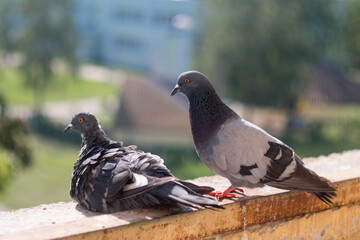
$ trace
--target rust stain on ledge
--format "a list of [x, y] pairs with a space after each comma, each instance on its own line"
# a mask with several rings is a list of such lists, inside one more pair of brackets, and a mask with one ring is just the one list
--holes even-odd
[[240, 229], [219, 234], [216, 234], [203, 238], [207, 240], [227, 240], [250, 239], [301, 239], [305, 240], [320, 239], [360, 239], [360, 204], [356, 203], [337, 208], [333, 208], [318, 212], [305, 214], [306, 215], [294, 217], [290, 219], [285, 219], [247, 227], [246, 230]]

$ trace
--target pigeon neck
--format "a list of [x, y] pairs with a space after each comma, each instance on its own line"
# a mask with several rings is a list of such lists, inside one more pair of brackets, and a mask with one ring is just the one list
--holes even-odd
[[81, 134], [82, 138], [82, 151], [86, 151], [89, 148], [95, 145], [99, 145], [101, 143], [105, 141], [109, 141], [109, 139], [104, 132], [101, 127], [100, 127], [95, 130], [86, 132]]
[[202, 144], [207, 142], [210, 138], [218, 129], [218, 128], [230, 118], [236, 116], [236, 113], [227, 106], [222, 101], [213, 88], [208, 89], [204, 89], [193, 94], [189, 96], [190, 110], [189, 108], [190, 115], [190, 119], [191, 127], [195, 145], [198, 147]]

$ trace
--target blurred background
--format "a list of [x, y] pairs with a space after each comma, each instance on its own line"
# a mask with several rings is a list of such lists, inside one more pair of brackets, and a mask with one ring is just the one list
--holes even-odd
[[360, 147], [360, 0], [285, 1], [277, 0], [231, 0], [226, 1], [206, 0], [140, 0], [136, 1], [114, 0], [61, 0], [0, 0], [0, 209], [14, 209], [60, 201], [69, 201], [69, 190], [72, 168], [80, 149], [81, 138], [78, 133], [63, 134], [62, 130], [79, 111], [90, 111], [98, 117], [102, 126], [111, 138], [124, 141], [126, 145], [136, 144], [141, 149], [160, 155], [176, 177], [187, 179], [213, 174], [199, 159], [193, 146], [188, 117], [188, 103], [182, 95], [169, 96], [180, 72], [195, 69], [206, 74], [215, 86], [224, 101], [246, 119], [264, 128], [294, 148], [301, 157], [316, 156]]

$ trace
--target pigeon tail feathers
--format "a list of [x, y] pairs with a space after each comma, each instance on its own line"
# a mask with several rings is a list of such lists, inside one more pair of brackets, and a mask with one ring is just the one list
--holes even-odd
[[291, 177], [286, 179], [282, 181], [277, 182], [273, 181], [266, 184], [270, 186], [288, 190], [296, 190], [305, 191], [310, 193], [314, 195], [327, 204], [334, 203], [330, 200], [336, 197], [336, 193], [337, 187], [331, 182], [327, 179], [319, 176], [314, 172], [306, 168], [300, 163], [297, 162], [297, 167], [295, 171]]
[[[170, 199], [172, 203], [174, 201], [181, 205], [198, 209], [205, 208], [212, 208], [223, 209], [215, 199], [205, 196], [198, 194], [187, 187], [183, 185], [179, 182], [170, 182], [163, 185], [153, 190], [152, 193], [167, 199]], [[191, 184], [195, 186], [197, 185]]]

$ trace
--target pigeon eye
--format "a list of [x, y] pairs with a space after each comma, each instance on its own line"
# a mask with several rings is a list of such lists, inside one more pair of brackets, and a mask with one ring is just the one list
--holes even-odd
[[187, 77], [184, 81], [186, 84], [190, 82], [190, 81]]
[[78, 122], [81, 123], [84, 121], [82, 117], [80, 117], [79, 119], [78, 117]]

